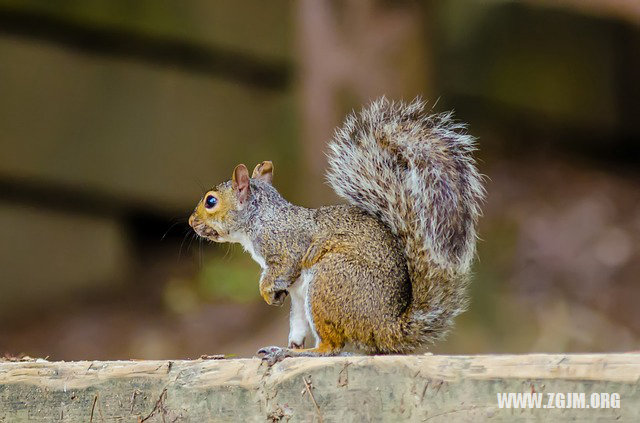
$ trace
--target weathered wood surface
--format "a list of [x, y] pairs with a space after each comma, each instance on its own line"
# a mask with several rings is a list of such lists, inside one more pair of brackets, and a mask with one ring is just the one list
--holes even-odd
[[[403, 356], [312, 358], [288, 359], [269, 369], [259, 359], [172, 361], [53, 362], [0, 363], [0, 422], [35, 421], [94, 422], [263, 421], [356, 422], [365, 421], [512, 421], [516, 418], [547, 421], [570, 420], [586, 421], [593, 420], [640, 421], [640, 354], [587, 354], [581, 355]], [[620, 393], [620, 409], [498, 409], [496, 396], [498, 392], [586, 393], [587, 403], [592, 392]]]

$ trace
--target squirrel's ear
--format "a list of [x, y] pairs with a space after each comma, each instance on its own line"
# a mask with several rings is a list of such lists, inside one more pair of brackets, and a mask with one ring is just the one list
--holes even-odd
[[271, 161], [264, 161], [256, 166], [253, 171], [252, 176], [253, 179], [259, 179], [269, 183], [270, 184], [272, 183], [273, 175], [273, 165]]
[[250, 192], [250, 188], [248, 170], [244, 164], [240, 164], [235, 167], [233, 172], [232, 179], [232, 187], [236, 194], [240, 204], [244, 204], [249, 197]]

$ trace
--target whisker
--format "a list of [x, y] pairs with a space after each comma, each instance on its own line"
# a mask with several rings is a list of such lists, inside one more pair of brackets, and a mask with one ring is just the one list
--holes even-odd
[[195, 177], [197, 185], [198, 184], [200, 188], [200, 189], [202, 192], [207, 191], [206, 187], [205, 186], [200, 179], [201, 178]]
[[232, 246], [232, 243], [227, 243], [226, 247], [226, 251], [222, 259], [223, 260], [228, 259], [225, 261], [229, 262], [231, 258], [230, 254]]
[[192, 251], [191, 248], [194, 238], [195, 240], [196, 238], [195, 236], [191, 238], [189, 242], [187, 247], [187, 251], [190, 252]]
[[194, 233], [189, 230], [185, 234], [179, 248], [178, 259], [179, 262], [181, 258], [182, 256], [182, 251], [184, 244], [188, 237], [189, 237]]
[[176, 221], [170, 224], [169, 228], [165, 231], [160, 240], [161, 241], [163, 241], [167, 235], [176, 225], [186, 222], [186, 218], [176, 218], [171, 220], [176, 220]]

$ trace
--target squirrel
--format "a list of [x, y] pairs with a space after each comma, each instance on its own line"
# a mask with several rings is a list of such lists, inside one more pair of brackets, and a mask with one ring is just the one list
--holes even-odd
[[[259, 284], [260, 294], [269, 305], [281, 305], [287, 295], [291, 295], [290, 328], [287, 348], [271, 346], [260, 349], [257, 353], [271, 365], [286, 357], [338, 355], [346, 345], [352, 345], [368, 354], [405, 354], [444, 337], [455, 319], [468, 305], [467, 289], [471, 265], [475, 254], [476, 226], [485, 192], [473, 156], [476, 140], [466, 133], [466, 126], [454, 121], [451, 113], [427, 114], [424, 101], [418, 98], [410, 103], [392, 102], [383, 97], [348, 117], [329, 143], [327, 180], [336, 193], [350, 203], [310, 209], [294, 205], [285, 200], [272, 185], [274, 166], [269, 160], [258, 164], [250, 176], [244, 163], [235, 167], [231, 179], [206, 192], [188, 221], [198, 235], [213, 242], [239, 242], [263, 269]], [[315, 346], [303, 348], [309, 340]]]

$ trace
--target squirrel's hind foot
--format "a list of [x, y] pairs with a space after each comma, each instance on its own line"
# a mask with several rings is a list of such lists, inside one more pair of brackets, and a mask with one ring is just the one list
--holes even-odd
[[325, 351], [319, 348], [298, 349], [273, 346], [268, 346], [257, 351], [257, 355], [270, 366], [289, 357], [315, 357], [336, 355], [339, 351], [330, 351], [332, 352]]
[[265, 362], [266, 362], [268, 366], [272, 366], [276, 363], [281, 361], [288, 357], [293, 357], [292, 353], [293, 349], [274, 346], [268, 346], [261, 349], [257, 351], [257, 355]]

